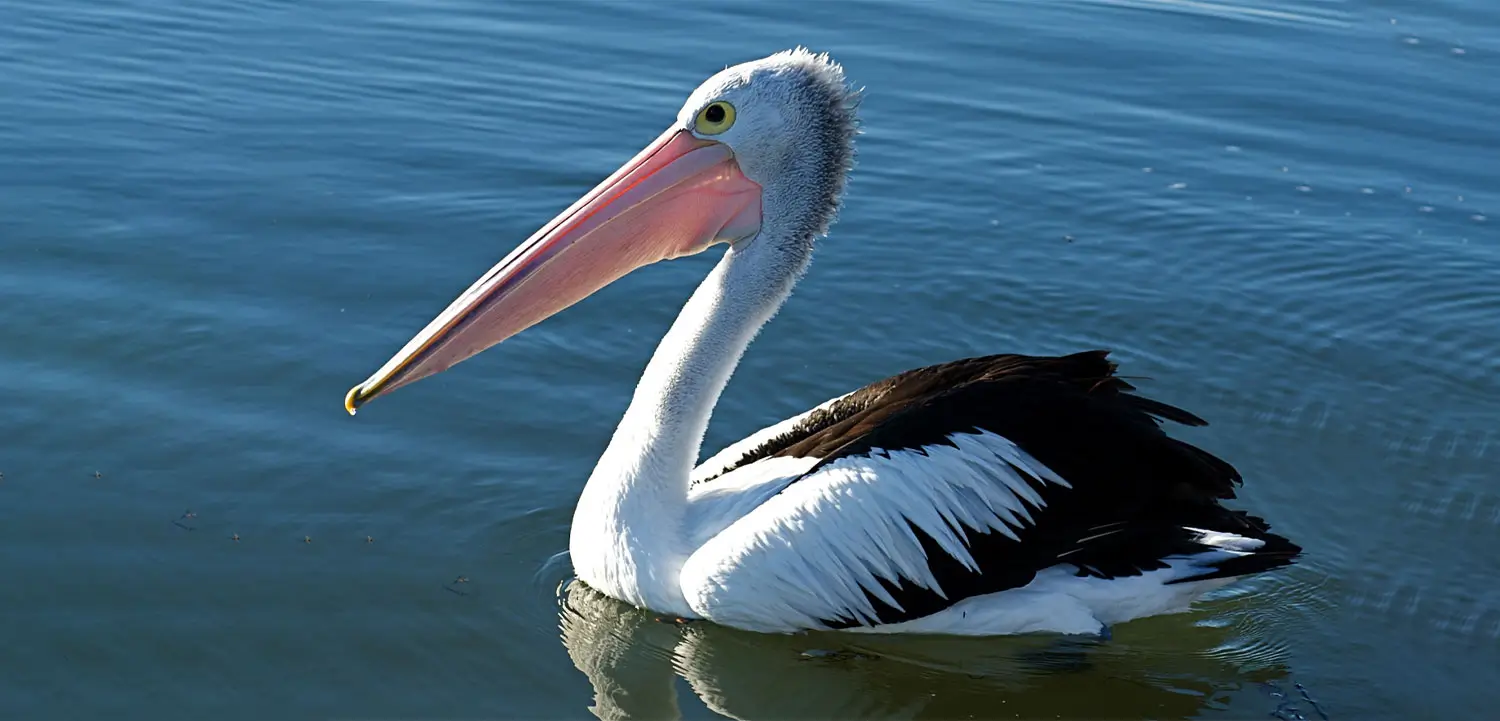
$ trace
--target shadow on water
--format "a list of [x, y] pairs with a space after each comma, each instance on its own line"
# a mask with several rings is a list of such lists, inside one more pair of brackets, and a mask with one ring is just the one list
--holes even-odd
[[972, 639], [941, 637], [854, 637], [844, 634], [767, 635], [744, 632], [702, 622], [679, 623], [619, 603], [574, 580], [560, 590], [562, 640], [574, 665], [587, 676], [596, 693], [590, 711], [603, 720], [681, 718], [677, 677], [712, 711], [731, 718], [1189, 718], [1217, 710], [1257, 708], [1258, 718], [1327, 719], [1279, 660], [1221, 653], [1238, 630], [1201, 624], [1184, 627], [1184, 617], [1128, 624], [1108, 642], [1047, 636]]

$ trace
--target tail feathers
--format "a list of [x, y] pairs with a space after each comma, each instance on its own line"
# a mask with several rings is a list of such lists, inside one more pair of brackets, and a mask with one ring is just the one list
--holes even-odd
[[1174, 584], [1219, 579], [1226, 579], [1255, 574], [1293, 564], [1303, 549], [1285, 537], [1269, 532], [1264, 520], [1246, 515], [1242, 517], [1254, 530], [1246, 536], [1244, 528], [1231, 532], [1202, 529], [1188, 529], [1199, 534], [1196, 542], [1207, 550], [1218, 550], [1228, 552], [1227, 557], [1201, 565], [1202, 572], [1171, 580], [1168, 584]]
[[1140, 411], [1160, 419], [1171, 421], [1187, 426], [1198, 427], [1207, 426], [1208, 422], [1200, 417], [1186, 410], [1152, 399], [1132, 394], [1125, 396], [1127, 403]]

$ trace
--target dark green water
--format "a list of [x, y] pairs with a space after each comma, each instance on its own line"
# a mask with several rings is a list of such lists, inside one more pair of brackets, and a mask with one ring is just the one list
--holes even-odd
[[[0, 705], [3, 718], [576, 718], [580, 717], [901, 718], [1320, 718], [1297, 683], [1334, 719], [1484, 718], [1500, 687], [1500, 372], [1500, 8], [1482, 0], [914, 3], [286, 2], [0, 1]], [[714, 417], [710, 449], [876, 378], [920, 364], [991, 352], [1055, 353], [1108, 346], [1149, 392], [1212, 421], [1182, 435], [1236, 463], [1249, 479], [1240, 501], [1308, 548], [1301, 566], [1243, 584], [1189, 614], [1122, 625], [1107, 645], [1049, 639], [848, 641], [840, 637], [764, 637], [705, 626], [676, 627], [563, 584], [571, 507], [659, 337], [713, 257], [655, 266], [455, 370], [394, 394], [351, 420], [341, 398], [493, 261], [661, 131], [695, 84], [721, 67], [800, 43], [833, 52], [867, 91], [860, 161], [842, 217], [795, 297], [752, 348]]]

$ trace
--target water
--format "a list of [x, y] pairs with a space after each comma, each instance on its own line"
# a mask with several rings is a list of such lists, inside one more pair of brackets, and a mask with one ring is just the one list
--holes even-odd
[[[1297, 684], [1333, 719], [1482, 717], [1500, 685], [1500, 497], [1494, 475], [1500, 453], [1500, 162], [1500, 10], [1481, 0], [862, 4], [778, 3], [194, 2], [1, 0], [0, 13], [0, 511], [0, 714], [8, 718], [167, 717], [263, 718], [894, 717], [1320, 718]], [[710, 449], [870, 380], [919, 364], [997, 351], [1052, 353], [1108, 346], [1152, 394], [1213, 421], [1181, 435], [1237, 463], [1249, 480], [1240, 501], [1308, 548], [1302, 565], [1245, 584], [1189, 614], [1122, 625], [1108, 644], [1031, 640], [850, 642], [840, 637], [768, 637], [703, 626], [675, 627], [565, 583], [570, 509], [658, 337], [713, 257], [657, 265], [467, 364], [345, 416], [340, 399], [495, 259], [657, 134], [696, 84], [717, 68], [800, 43], [832, 51], [867, 90], [859, 163], [843, 217], [793, 300], [751, 349], [710, 428]]]

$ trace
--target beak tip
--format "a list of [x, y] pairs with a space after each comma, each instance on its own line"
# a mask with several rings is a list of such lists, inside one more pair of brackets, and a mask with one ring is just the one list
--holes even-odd
[[361, 401], [360, 392], [363, 386], [360, 384], [350, 389], [346, 395], [344, 402], [344, 409], [352, 416], [354, 416]]

